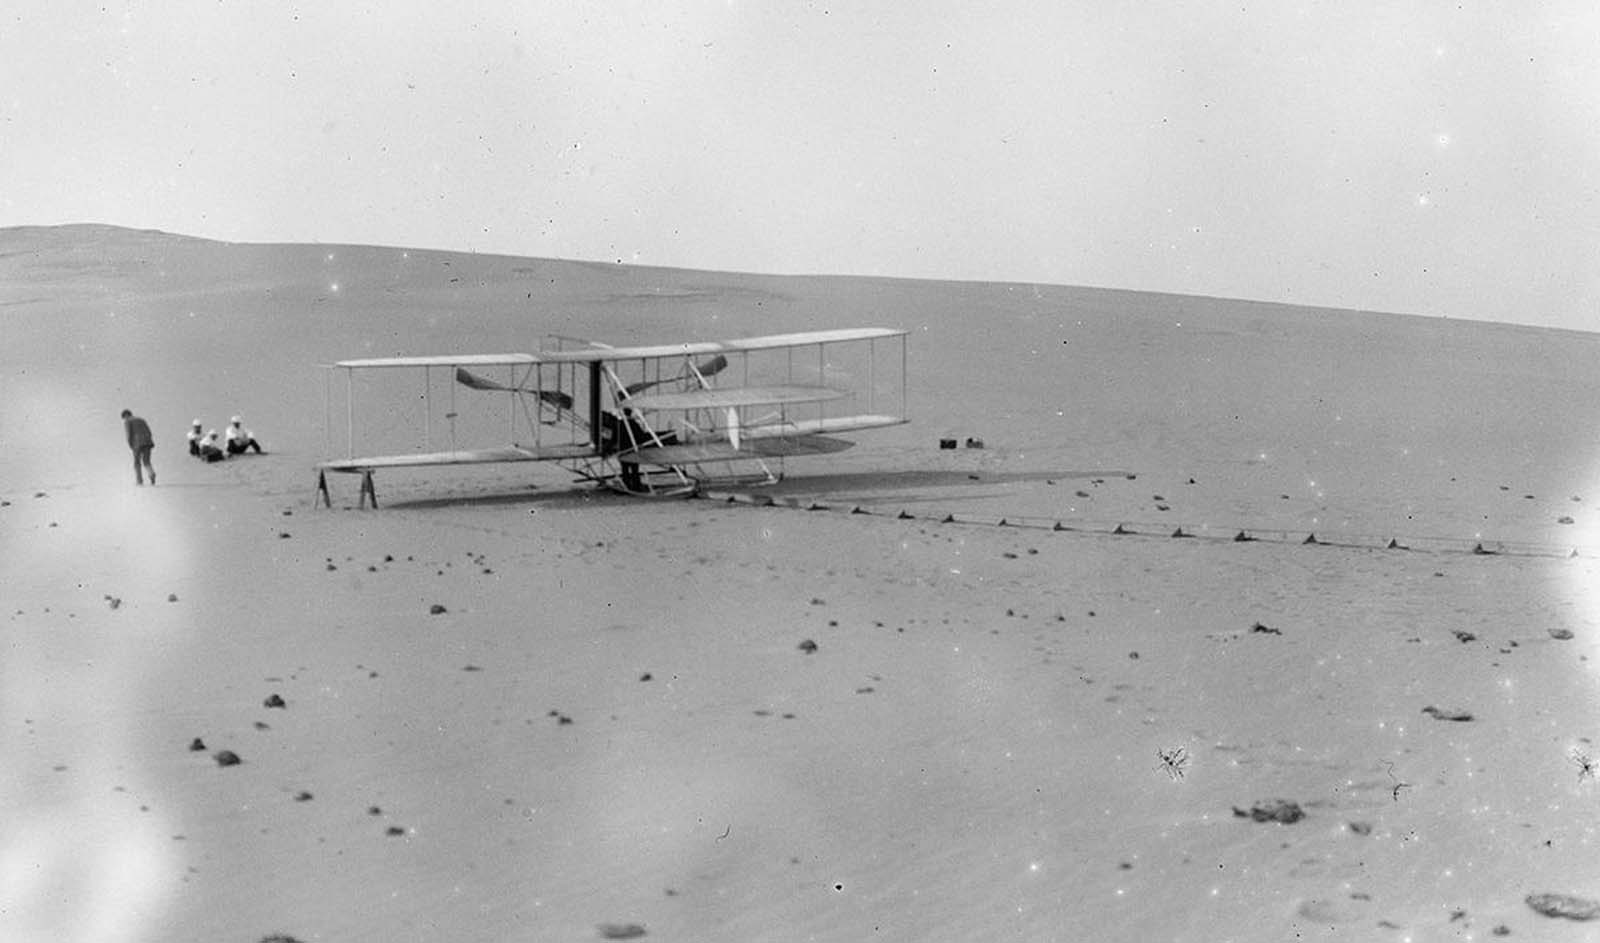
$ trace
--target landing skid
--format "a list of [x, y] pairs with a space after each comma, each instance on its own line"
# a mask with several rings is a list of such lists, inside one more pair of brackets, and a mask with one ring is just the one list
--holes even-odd
[[632, 496], [656, 498], [668, 498], [691, 497], [699, 491], [701, 482], [678, 471], [665, 469], [635, 474], [610, 476], [601, 480], [602, 484], [616, 492]]

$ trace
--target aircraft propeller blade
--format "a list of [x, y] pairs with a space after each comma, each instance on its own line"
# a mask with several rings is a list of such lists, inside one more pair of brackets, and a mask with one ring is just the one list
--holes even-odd
[[728, 366], [728, 360], [724, 355], [720, 354], [703, 362], [697, 366], [699, 373], [704, 376], [713, 376], [719, 373]]
[[473, 389], [487, 391], [513, 391], [513, 388], [487, 378], [479, 376], [462, 367], [457, 367], [454, 378], [463, 385]]
[[544, 403], [558, 409], [570, 410], [573, 403], [572, 395], [556, 390], [547, 390], [509, 386], [475, 374], [461, 367], [457, 367], [455, 377], [458, 382], [472, 389], [483, 391], [508, 392], [523, 394], [535, 394]]
[[[686, 371], [677, 376], [650, 381], [643, 381], [629, 385], [624, 390], [629, 397], [664, 383], [677, 382], [689, 379], [692, 374]], [[727, 367], [728, 363], [727, 358], [723, 355], [719, 354], [696, 365], [696, 369], [702, 378], [714, 376]]]

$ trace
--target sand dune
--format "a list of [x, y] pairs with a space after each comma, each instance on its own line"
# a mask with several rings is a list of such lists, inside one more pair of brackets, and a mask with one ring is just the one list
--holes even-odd
[[[0, 564], [6, 651], [0, 667], [0, 936], [8, 940], [973, 940], [1588, 939], [1596, 925], [1548, 894], [1600, 899], [1593, 821], [1596, 594], [1600, 337], [1569, 332], [1090, 289], [704, 273], [367, 247], [228, 245], [96, 226], [1, 230]], [[578, 488], [555, 468], [400, 472], [380, 478], [384, 510], [360, 513], [346, 481], [329, 511], [312, 506], [313, 464], [327, 446], [320, 364], [345, 356], [533, 349], [546, 332], [641, 342], [853, 325], [910, 327], [912, 425], [862, 437], [856, 450], [790, 467], [782, 485], [741, 501], [636, 502]], [[182, 455], [182, 431], [196, 414], [217, 426], [242, 412], [270, 453], [205, 467]], [[116, 414], [126, 405], [156, 427], [159, 487], [134, 488]], [[940, 436], [981, 438], [984, 448], [938, 450]]]

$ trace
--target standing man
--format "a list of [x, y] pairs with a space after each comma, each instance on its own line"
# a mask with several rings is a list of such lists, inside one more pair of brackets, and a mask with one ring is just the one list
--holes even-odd
[[150, 460], [154, 444], [153, 435], [147, 421], [134, 415], [130, 410], [124, 409], [120, 414], [124, 422], [128, 445], [132, 451], [137, 484], [143, 486], [143, 472], [148, 470], [151, 485], [156, 485], [156, 475]]
[[155, 485], [155, 465], [150, 463], [150, 450], [155, 447], [155, 435], [150, 434], [150, 424], [133, 414], [133, 410], [122, 410], [122, 425], [128, 434], [128, 446], [133, 452], [133, 481], [144, 485], [144, 472], [150, 472], [150, 484]]

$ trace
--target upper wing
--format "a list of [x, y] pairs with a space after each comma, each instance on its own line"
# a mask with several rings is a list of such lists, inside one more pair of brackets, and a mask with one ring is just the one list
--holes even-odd
[[334, 366], [351, 369], [398, 367], [420, 367], [443, 366], [458, 367], [506, 365], [529, 365], [543, 362], [543, 357], [522, 353], [501, 353], [497, 354], [476, 354], [355, 359], [336, 362]]
[[906, 336], [909, 332], [902, 329], [868, 327], [791, 333], [721, 341], [710, 341], [628, 347], [613, 347], [596, 344], [589, 349], [543, 350], [536, 354], [514, 353], [372, 358], [338, 361], [335, 366], [350, 368], [443, 366], [485, 366], [510, 364], [607, 362], [718, 354], [830, 344]]
[[901, 329], [868, 327], [794, 333], [721, 341], [712, 341], [589, 350], [542, 351], [537, 356], [543, 362], [609, 362], [627, 360], [642, 360], [797, 347], [905, 336], [908, 332]]

